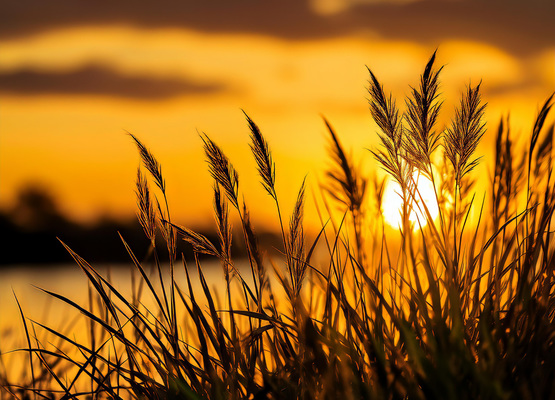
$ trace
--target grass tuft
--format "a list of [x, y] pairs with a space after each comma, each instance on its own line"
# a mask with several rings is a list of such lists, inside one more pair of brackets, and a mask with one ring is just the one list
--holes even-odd
[[[418, 88], [411, 88], [404, 114], [369, 68], [369, 108], [379, 130], [380, 147], [371, 151], [380, 168], [401, 187], [403, 221], [398, 231], [386, 227], [381, 213], [385, 181], [375, 173], [367, 177], [357, 168], [334, 129], [324, 120], [330, 136], [330, 167], [325, 173], [323, 205], [315, 203], [323, 225], [314, 239], [304, 232], [305, 180], [301, 184], [288, 225], [284, 225], [275, 185], [276, 171], [269, 144], [258, 127], [246, 114], [252, 151], [263, 188], [275, 203], [283, 243], [282, 256], [269, 260], [260, 244], [259, 237], [239, 189], [238, 174], [220, 148], [206, 135], [201, 135], [214, 189], [214, 213], [219, 243], [171, 221], [162, 169], [150, 151], [132, 134], [147, 175], [137, 172], [138, 218], [151, 245], [142, 262], [122, 237], [133, 267], [132, 294], [126, 294], [64, 243], [90, 285], [88, 306], [48, 290], [44, 293], [81, 314], [87, 334], [78, 338], [70, 328], [54, 328], [28, 319], [19, 307], [25, 333], [23, 348], [14, 354], [0, 353], [0, 395], [16, 398], [82, 399], [500, 399], [555, 399], [555, 243], [552, 226], [555, 209], [555, 186], [553, 182], [553, 124], [549, 124], [554, 96], [548, 97], [535, 120], [525, 149], [511, 137], [510, 120], [503, 117], [493, 135], [496, 162], [490, 174], [489, 194], [482, 199], [473, 191], [474, 169], [479, 165], [478, 144], [487, 132], [479, 85], [467, 87], [447, 129], [436, 128], [442, 104], [439, 93], [441, 67], [435, 68], [436, 52], [424, 68]], [[413, 173], [430, 177], [440, 211], [438, 219], [432, 218]], [[192, 246], [193, 259], [181, 258], [186, 278], [177, 279], [175, 240], [179, 236]], [[207, 262], [221, 263], [225, 280], [225, 293], [209, 286]], [[7, 356], [22, 355], [25, 367], [18, 382], [8, 375]], [[154, 239], [160, 229], [169, 256], [169, 270], [158, 254], [162, 245]], [[232, 241], [231, 211], [237, 213], [242, 236]], [[233, 258], [233, 250], [238, 240], [247, 253], [244, 259]], [[414, 207], [421, 209], [419, 224], [412, 224], [407, 217]], [[339, 218], [328, 205], [332, 201], [341, 208]], [[442, 162], [434, 162], [434, 152], [440, 152]]]

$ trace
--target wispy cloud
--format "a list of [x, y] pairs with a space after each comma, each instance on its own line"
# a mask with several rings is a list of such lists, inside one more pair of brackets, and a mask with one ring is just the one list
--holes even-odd
[[204, 84], [185, 80], [181, 78], [163, 78], [144, 75], [126, 75], [102, 66], [89, 65], [77, 69], [65, 72], [24, 69], [11, 72], [0, 72], [0, 92], [22, 95], [40, 95], [45, 94], [68, 95], [100, 95], [140, 99], [159, 99], [185, 95], [194, 95], [215, 93], [227, 89], [224, 85], [215, 83], [211, 84]]

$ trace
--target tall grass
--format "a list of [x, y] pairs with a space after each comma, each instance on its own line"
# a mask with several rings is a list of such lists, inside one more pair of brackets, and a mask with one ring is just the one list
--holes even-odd
[[[75, 340], [71, 334], [27, 319], [21, 310], [27, 339], [28, 372], [19, 383], [8, 381], [0, 363], [0, 379], [4, 392], [18, 398], [75, 398], [294, 399], [555, 399], [555, 318], [553, 214], [555, 205], [555, 186], [552, 181], [554, 128], [545, 126], [553, 101], [553, 95], [541, 106], [526, 148], [516, 148], [505, 118], [495, 131], [495, 160], [487, 202], [476, 198], [472, 189], [473, 170], [481, 160], [476, 149], [486, 130], [480, 85], [467, 87], [447, 129], [440, 129], [437, 122], [442, 106], [438, 91], [441, 68], [435, 67], [435, 52], [423, 71], [418, 88], [411, 88], [404, 113], [369, 68], [369, 110], [379, 128], [380, 146], [371, 151], [379, 166], [401, 187], [402, 221], [397, 242], [379, 217], [385, 182], [362, 174], [328, 121], [331, 163], [323, 189], [322, 230], [309, 242], [302, 226], [306, 184], [299, 182], [299, 193], [287, 224], [275, 185], [279, 175], [268, 142], [257, 125], [245, 113], [252, 149], [263, 188], [273, 200], [282, 235], [282, 259], [269, 260], [263, 253], [240, 191], [239, 175], [220, 147], [205, 134], [201, 136], [213, 181], [215, 223], [219, 244], [171, 221], [161, 167], [147, 147], [133, 135], [143, 163], [137, 177], [138, 217], [151, 244], [146, 260], [140, 261], [122, 237], [122, 242], [136, 268], [132, 296], [125, 296], [97, 270], [64, 244], [86, 276], [91, 287], [89, 305], [78, 304], [61, 294], [44, 292], [84, 314], [89, 328], [88, 340]], [[226, 293], [221, 297], [207, 285], [203, 267], [204, 256], [220, 260]], [[432, 180], [441, 213], [434, 221], [421, 195], [413, 173], [418, 172]], [[248, 274], [232, 256], [231, 212], [237, 215], [247, 253]], [[194, 260], [188, 261], [174, 253], [176, 239], [186, 240], [194, 249]], [[169, 278], [164, 272], [155, 237], [163, 235], [169, 257]], [[419, 207], [421, 219], [414, 224], [408, 217], [413, 207]], [[196, 268], [201, 290], [196, 291], [189, 272]], [[184, 268], [186, 281], [177, 281], [174, 268]], [[333, 212], [325, 216], [323, 210], [340, 209], [339, 219]], [[317, 264], [312, 260], [316, 251], [324, 261]], [[470, 221], [472, 211], [478, 215], [478, 222]], [[154, 306], [145, 307], [147, 295]]]

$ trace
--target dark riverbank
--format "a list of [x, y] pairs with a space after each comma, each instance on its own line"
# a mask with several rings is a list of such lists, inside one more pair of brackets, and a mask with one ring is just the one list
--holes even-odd
[[[73, 221], [61, 213], [52, 197], [37, 189], [29, 188], [21, 193], [15, 206], [7, 210], [0, 210], [0, 230], [2, 238], [0, 242], [0, 267], [19, 264], [60, 264], [71, 263], [72, 259], [57, 238], [63, 241], [82, 257], [92, 263], [128, 263], [130, 258], [119, 236], [118, 231], [132, 249], [139, 260], [146, 256], [149, 246], [149, 241], [145, 236], [142, 228], [135, 218], [120, 220], [108, 217], [103, 218], [91, 224], [84, 224]], [[270, 251], [281, 244], [279, 238], [271, 233], [259, 232], [259, 238], [262, 242], [261, 247]], [[191, 259], [193, 255], [191, 247], [178, 239], [178, 254], [184, 254], [186, 258]], [[238, 231], [234, 245], [234, 254], [239, 257], [245, 256], [244, 248]], [[218, 240], [217, 234], [206, 229], [198, 230], [217, 246]], [[165, 245], [160, 241], [160, 258], [165, 259]]]

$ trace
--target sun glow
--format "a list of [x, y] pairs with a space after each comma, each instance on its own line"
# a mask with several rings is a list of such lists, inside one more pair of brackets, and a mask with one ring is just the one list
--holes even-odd
[[[425, 226], [428, 221], [425, 215], [425, 205], [433, 220], [438, 216], [439, 210], [433, 185], [431, 181], [416, 171], [412, 177], [417, 186], [414, 196], [409, 205], [410, 211], [409, 216], [409, 220], [413, 225], [413, 229], [418, 229]], [[402, 214], [403, 204], [401, 186], [395, 181], [389, 179], [384, 192], [382, 206], [382, 212], [385, 222], [396, 229], [402, 225]]]

